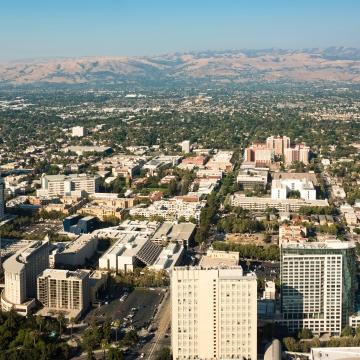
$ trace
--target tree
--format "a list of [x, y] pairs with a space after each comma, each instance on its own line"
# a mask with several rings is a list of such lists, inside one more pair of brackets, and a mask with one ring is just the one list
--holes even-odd
[[45, 321], [45, 319], [41, 316], [39, 315], [35, 317], [36, 321], [36, 322], [39, 327], [40, 334], [42, 331], [42, 326], [44, 325]]
[[292, 337], [287, 337], [283, 339], [283, 341], [284, 345], [288, 351], [290, 351], [295, 352], [299, 350], [299, 346], [295, 339]]
[[101, 348], [103, 351], [103, 357], [105, 360], [106, 349], [108, 348], [109, 344], [109, 343], [106, 339], [102, 339], [101, 342]]
[[134, 330], [129, 330], [125, 335], [123, 339], [124, 344], [127, 346], [129, 346], [137, 342], [138, 340], [138, 336], [136, 331]]
[[298, 334], [298, 338], [301, 339], [309, 339], [313, 338], [313, 334], [311, 330], [307, 328], [304, 328], [300, 330]]
[[342, 330], [341, 335], [342, 337], [353, 336], [353, 329], [349, 326], [345, 326]]
[[72, 316], [69, 320], [69, 321], [71, 328], [71, 338], [72, 340], [73, 332], [73, 326], [76, 322], [75, 318], [73, 317]]
[[355, 333], [356, 331], [356, 336], [360, 336], [360, 325], [356, 328]]
[[66, 322], [66, 319], [63, 313], [61, 311], [57, 316], [57, 320], [59, 324], [59, 335], [61, 338], [63, 328]]
[[168, 192], [170, 196], [173, 196], [177, 194], [178, 190], [178, 185], [176, 180], [172, 180], [168, 185]]
[[162, 348], [158, 353], [155, 359], [156, 360], [171, 360], [172, 358], [171, 353], [169, 348]]
[[107, 355], [108, 360], [123, 360], [124, 357], [122, 351], [118, 348], [111, 347], [108, 352]]

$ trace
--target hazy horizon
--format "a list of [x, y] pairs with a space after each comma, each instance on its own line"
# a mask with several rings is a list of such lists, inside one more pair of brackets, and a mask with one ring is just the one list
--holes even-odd
[[284, 0], [264, 1], [207, 1], [201, 0], [194, 2], [188, 0], [170, 2], [163, 0], [148, 2], [141, 0], [135, 3], [127, 0], [122, 1], [106, 0], [100, 2], [89, 0], [50, 2], [41, 0], [29, 2], [21, 0], [15, 3], [2, 4], [0, 16], [0, 61], [15, 61], [45, 58], [55, 58], [133, 56], [149, 56], [180, 52], [221, 51], [231, 49], [283, 49], [298, 50], [310, 48], [345, 47], [360, 48], [360, 23], [357, 18], [360, 11], [360, 3], [355, 1], [328, 1], [320, 0], [315, 3], [305, 0], [300, 3], [290, 3]]

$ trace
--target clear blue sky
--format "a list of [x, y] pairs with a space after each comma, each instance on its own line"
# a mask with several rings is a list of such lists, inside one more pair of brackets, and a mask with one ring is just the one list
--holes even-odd
[[360, 47], [360, 0], [216, 0], [39, 0], [0, 0], [0, 60], [63, 56], [122, 55], [146, 55], [177, 51], [240, 48], [294, 48], [340, 46]]

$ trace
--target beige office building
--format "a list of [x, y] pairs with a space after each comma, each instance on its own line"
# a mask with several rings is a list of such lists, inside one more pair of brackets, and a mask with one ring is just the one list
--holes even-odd
[[244, 276], [241, 266], [231, 267], [206, 268], [200, 267], [175, 267], [172, 273], [171, 283], [172, 305], [172, 348], [174, 360], [185, 359], [200, 359], [204, 360], [227, 359], [257, 359], [257, 283], [255, 275]]
[[41, 178], [41, 188], [37, 192], [37, 196], [69, 196], [74, 194], [78, 194], [82, 192], [86, 192], [88, 194], [93, 194], [98, 191], [99, 183], [99, 176], [90, 176], [86, 174], [55, 175], [49, 175], [43, 174]]
[[73, 271], [53, 269], [47, 269], [37, 278], [37, 297], [43, 306], [46, 313], [62, 311], [66, 317], [78, 318], [84, 310], [88, 308], [90, 301], [89, 276], [91, 272], [90, 270], [81, 270]]
[[0, 175], [0, 220], [4, 217], [5, 203], [5, 182], [3, 178], [1, 177], [1, 173]]
[[271, 136], [272, 137], [268, 137], [266, 141], [266, 144], [269, 149], [273, 149], [275, 153], [275, 155], [283, 155], [285, 150], [286, 149], [290, 148], [290, 138], [285, 136], [282, 137], [278, 136], [277, 137]]
[[13, 309], [22, 315], [27, 315], [34, 306], [35, 305], [36, 289], [36, 278], [41, 272], [49, 266], [49, 249], [48, 242], [44, 241], [28, 241], [24, 246], [6, 260], [3, 264], [5, 283], [5, 288], [1, 295], [1, 307], [3, 311], [9, 311]]

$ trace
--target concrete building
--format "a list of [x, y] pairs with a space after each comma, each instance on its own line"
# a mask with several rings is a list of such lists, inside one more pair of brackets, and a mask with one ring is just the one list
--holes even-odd
[[206, 165], [206, 169], [228, 172], [233, 170], [234, 166], [231, 162], [234, 153], [235, 152], [231, 151], [220, 150], [208, 161]]
[[109, 154], [113, 151], [111, 147], [101, 146], [69, 146], [63, 149], [64, 152], [71, 152], [75, 153], [79, 156], [81, 156], [87, 153], [105, 154]]
[[192, 218], [199, 221], [201, 210], [205, 205], [205, 201], [194, 201], [190, 199], [192, 201], [185, 201], [188, 199], [177, 197], [175, 197], [167, 200], [160, 200], [153, 203], [148, 207], [138, 207], [132, 208], [129, 212], [131, 216], [142, 216], [146, 218], [150, 218], [154, 216], [158, 216], [162, 217], [166, 221], [176, 221], [182, 217], [184, 217], [187, 222]]
[[172, 326], [172, 351], [174, 360], [187, 359], [245, 359], [257, 360], [257, 283], [255, 275], [244, 275], [241, 267], [217, 268], [185, 267], [175, 267], [171, 274]]
[[161, 223], [146, 221], [136, 221], [126, 220], [118, 226], [96, 230], [93, 234], [99, 237], [115, 240], [112, 246], [103, 254], [99, 260], [99, 268], [104, 270], [117, 271], [133, 271], [134, 267], [147, 265], [148, 266], [152, 266], [162, 250], [161, 246], [157, 245], [150, 241], [151, 238], [159, 227]]
[[310, 147], [303, 145], [297, 145], [293, 148], [291, 148], [285, 149], [284, 154], [284, 161], [286, 165], [289, 165], [295, 162], [301, 162], [305, 164], [305, 165], [309, 163]]
[[99, 304], [99, 297], [100, 293], [106, 289], [108, 285], [109, 275], [110, 274], [106, 271], [95, 270], [90, 274], [89, 278], [90, 284], [90, 303], [93, 307]]
[[251, 146], [245, 149], [244, 156], [244, 161], [247, 162], [252, 163], [256, 163], [260, 165], [267, 165], [271, 164], [274, 159], [274, 151], [273, 149], [269, 149], [265, 144], [252, 144]]
[[309, 328], [314, 334], [329, 333], [333, 335], [340, 335], [342, 328], [348, 324], [350, 315], [354, 312], [356, 277], [356, 263], [355, 244], [348, 242], [343, 242], [336, 240], [330, 240], [325, 242], [307, 243], [300, 244], [294, 243], [283, 244], [281, 248], [281, 308], [284, 324], [292, 331], [297, 331], [302, 328]]
[[37, 195], [40, 196], [50, 197], [53, 196], [69, 196], [74, 194], [74, 193], [83, 191], [88, 194], [92, 194], [98, 191], [99, 183], [99, 176], [90, 176], [86, 174], [57, 175], [49, 175], [43, 174], [41, 178], [41, 189], [37, 190]]
[[280, 156], [284, 154], [285, 149], [290, 148], [290, 138], [286, 136], [280, 137], [281, 136], [273, 137], [275, 136], [271, 136], [267, 138], [266, 143], [267, 148], [270, 149], [274, 150], [274, 154]]
[[267, 197], [247, 197], [243, 194], [236, 193], [230, 196], [230, 202], [231, 206], [237, 207], [241, 207], [248, 210], [257, 211], [264, 211], [269, 208], [274, 208], [282, 212], [297, 212], [301, 207], [306, 206], [324, 207], [329, 206], [328, 200], [314, 200], [292, 199], [274, 199]]
[[0, 175], [0, 220], [4, 218], [5, 210], [5, 182], [3, 178], [1, 177], [1, 173]]
[[166, 168], [178, 165], [182, 157], [178, 156], [165, 155], [161, 155], [155, 157], [147, 162], [143, 167], [143, 169], [148, 170], [151, 175], [155, 175], [159, 169]]
[[84, 265], [95, 253], [97, 249], [98, 239], [95, 235], [89, 234], [84, 234], [79, 236], [76, 240], [68, 244], [63, 248], [57, 248], [51, 253], [52, 258], [52, 262], [57, 266], [65, 266], [76, 267]]
[[266, 348], [264, 356], [264, 360], [281, 360], [282, 358], [282, 354], [281, 343], [278, 339], [274, 339], [271, 343], [266, 346]]
[[274, 281], [266, 281], [265, 284], [265, 290], [264, 288], [262, 299], [267, 300], [275, 300], [276, 298], [276, 286]]
[[268, 176], [266, 175], [257, 175], [245, 173], [239, 173], [237, 177], [237, 182], [241, 187], [244, 190], [251, 190], [258, 186], [265, 188], [266, 188]]
[[166, 244], [169, 242], [173, 242], [178, 243], [186, 247], [192, 246], [196, 227], [196, 225], [192, 223], [183, 223], [163, 222], [160, 227], [156, 231], [151, 239], [151, 241], [157, 244], [162, 245]]
[[221, 267], [231, 267], [238, 266], [239, 264], [239, 253], [237, 252], [227, 251], [223, 251], [215, 250], [211, 248], [210, 247], [207, 251], [206, 255], [202, 256], [199, 265], [200, 266], [204, 268]]
[[73, 271], [53, 269], [46, 269], [37, 277], [37, 298], [44, 307], [41, 312], [41, 314], [49, 314], [61, 311], [65, 317], [77, 319], [89, 306], [90, 302], [89, 276], [91, 272], [90, 270], [79, 270]]
[[79, 209], [78, 213], [83, 214], [87, 214], [97, 218], [103, 221], [104, 221], [109, 218], [116, 218], [121, 220], [125, 217], [126, 211], [124, 208], [120, 208], [116, 206], [99, 204], [95, 201], [86, 204], [80, 209]]
[[76, 126], [72, 128], [72, 137], [82, 137], [86, 135], [87, 133], [86, 129], [84, 127], [80, 126]]
[[5, 288], [1, 294], [1, 306], [3, 311], [9, 311], [13, 309], [21, 315], [27, 315], [35, 305], [36, 289], [36, 278], [43, 270], [49, 267], [49, 245], [47, 241], [28, 241], [24, 247], [20, 249], [6, 260], [3, 264], [5, 284]]
[[189, 153], [190, 153], [191, 148], [190, 147], [190, 142], [189, 140], [185, 140], [181, 142], [181, 146], [182, 152], [186, 154]]
[[135, 267], [150, 266], [156, 261], [162, 250], [161, 246], [155, 244], [140, 234], [129, 234], [123, 233], [117, 237], [117, 241], [99, 258], [99, 269], [117, 272], [121, 271], [125, 272], [129, 272], [133, 271]]
[[316, 200], [316, 189], [314, 185], [310, 180], [305, 178], [301, 179], [281, 179], [272, 181], [271, 192], [271, 197], [274, 199], [287, 199], [289, 192], [294, 191], [298, 191], [300, 194], [300, 198], [306, 200]]
[[338, 347], [332, 348], [330, 347], [324, 348], [319, 347], [319, 348], [311, 348], [310, 360], [325, 360], [323, 359], [330, 360], [356, 360], [360, 359], [360, 347]]
[[165, 247], [164, 247], [158, 257], [155, 261], [149, 268], [157, 271], [162, 270], [168, 271], [166, 272], [171, 272], [175, 266], [181, 265], [184, 253], [184, 248], [182, 244], [176, 243], [170, 243]]

